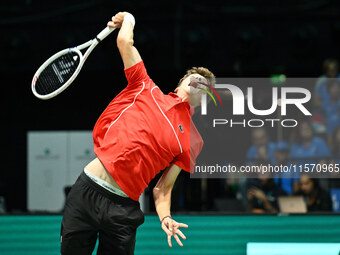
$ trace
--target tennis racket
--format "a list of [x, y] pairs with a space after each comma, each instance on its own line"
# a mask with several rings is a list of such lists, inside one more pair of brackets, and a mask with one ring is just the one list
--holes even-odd
[[[99, 42], [106, 38], [115, 28], [106, 27], [93, 39], [76, 47], [65, 49], [55, 54], [45, 61], [36, 72], [32, 81], [32, 91], [35, 96], [42, 100], [50, 99], [56, 96], [66, 89], [75, 79], [79, 73], [89, 55]], [[88, 48], [84, 54], [81, 53], [81, 50], [87, 49]]]

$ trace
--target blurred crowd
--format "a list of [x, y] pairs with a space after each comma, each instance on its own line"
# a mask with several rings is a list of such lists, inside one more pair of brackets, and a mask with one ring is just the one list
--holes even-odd
[[[266, 161], [273, 165], [294, 165], [311, 168], [314, 167], [323, 168], [320, 166], [331, 167], [339, 166], [340, 158], [340, 84], [339, 64], [337, 60], [333, 59], [326, 59], [323, 64], [323, 75], [319, 77], [315, 85], [313, 96], [313, 114], [311, 118], [302, 119], [297, 127], [291, 134], [290, 141], [279, 141], [275, 143], [271, 141], [265, 128], [259, 128], [252, 131], [252, 144], [247, 153], [246, 157], [249, 164], [262, 164]], [[275, 174], [271, 176], [260, 175], [258, 179], [247, 179], [243, 182], [240, 182], [242, 201], [247, 211], [268, 212], [279, 212], [278, 198], [281, 196], [303, 196], [308, 212], [319, 211], [333, 211], [338, 204], [334, 198], [334, 207], [331, 197], [330, 190], [340, 187], [339, 176], [338, 171], [330, 173], [325, 169], [328, 178], [321, 178], [320, 173], [314, 174], [317, 171], [302, 172], [290, 172]]]
[[[200, 180], [190, 179], [190, 192], [184, 188], [188, 177], [182, 178], [176, 186], [174, 193], [176, 197], [174, 207], [179, 210], [192, 210], [235, 211], [279, 213], [282, 209], [279, 204], [280, 197], [300, 197], [304, 202], [307, 212], [326, 212], [339, 211], [340, 175], [338, 170], [322, 178], [321, 174], [317, 175], [307, 172], [292, 171], [272, 174], [260, 174], [255, 178], [218, 179]], [[264, 127], [251, 129], [251, 145], [244, 155], [245, 164], [263, 166], [263, 165], [284, 166], [292, 165], [306, 167], [333, 167], [340, 163], [340, 85], [339, 62], [334, 59], [326, 59], [323, 64], [323, 75], [319, 77], [312, 92], [313, 106], [313, 113], [311, 117], [305, 117], [299, 120], [297, 127], [291, 131], [287, 140], [279, 140], [275, 137], [270, 137], [270, 132]]]

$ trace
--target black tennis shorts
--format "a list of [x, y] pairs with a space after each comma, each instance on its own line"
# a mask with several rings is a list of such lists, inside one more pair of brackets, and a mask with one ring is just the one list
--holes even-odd
[[129, 255], [134, 254], [136, 232], [137, 228], [144, 222], [144, 215], [140, 208], [139, 202], [131, 199], [119, 196], [108, 191], [93, 181], [83, 172], [79, 177], [73, 186], [67, 197], [62, 221], [61, 232], [61, 255], [91, 255], [94, 249], [98, 237], [99, 239], [99, 245], [97, 253], [99, 255], [113, 254], [118, 255]]

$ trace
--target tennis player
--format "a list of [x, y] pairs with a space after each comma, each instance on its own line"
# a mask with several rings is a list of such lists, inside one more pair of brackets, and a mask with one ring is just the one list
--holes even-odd
[[134, 254], [136, 230], [145, 220], [138, 201], [141, 194], [155, 176], [162, 170], [164, 171], [153, 191], [156, 209], [163, 229], [167, 235], [168, 244], [171, 248], [171, 236], [175, 239], [179, 245], [184, 246], [179, 238], [187, 239], [179, 228], [188, 228], [186, 224], [176, 222], [170, 215], [171, 191], [176, 179], [182, 169], [188, 172], [192, 171], [197, 157], [201, 150], [203, 142], [191, 119], [195, 107], [200, 105], [201, 95], [202, 90], [190, 88], [193, 82], [214, 83], [214, 75], [206, 68], [193, 68], [181, 79], [175, 93], [163, 94], [159, 87], [152, 81], [148, 75], [140, 55], [133, 45], [133, 31], [136, 19], [128, 12], [120, 12], [113, 17], [107, 26], [120, 28], [117, 39], [117, 43], [124, 65], [125, 73], [128, 83], [127, 87], [116, 96], [98, 119], [93, 131], [94, 149], [97, 158], [88, 164], [72, 188], [66, 201], [61, 231], [61, 251], [63, 255], [70, 254], [91, 255], [99, 236], [98, 254]]

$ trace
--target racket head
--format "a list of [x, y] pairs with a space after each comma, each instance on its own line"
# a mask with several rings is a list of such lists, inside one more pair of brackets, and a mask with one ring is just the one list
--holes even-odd
[[55, 54], [45, 61], [39, 68], [36, 72], [32, 80], [32, 92], [36, 97], [44, 100], [52, 98], [59, 94], [69, 86], [76, 77], [81, 69], [83, 60], [83, 56], [81, 52], [76, 48], [70, 48], [61, 51]]

